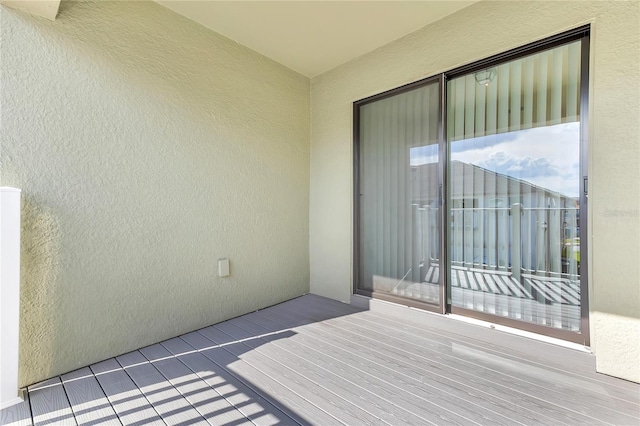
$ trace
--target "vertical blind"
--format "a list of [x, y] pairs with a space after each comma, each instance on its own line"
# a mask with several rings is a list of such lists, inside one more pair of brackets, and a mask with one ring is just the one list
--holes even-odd
[[[424, 186], [430, 186], [431, 190], [425, 192], [433, 194], [437, 189], [437, 157], [439, 110], [439, 84], [435, 82], [413, 90], [363, 105], [360, 109], [360, 137], [359, 142], [360, 156], [359, 171], [360, 193], [360, 255], [359, 288], [407, 295], [412, 291], [409, 287], [413, 283], [420, 283], [425, 268], [424, 239], [419, 227], [425, 216], [418, 199], [425, 194]], [[422, 181], [411, 164], [412, 148], [427, 147], [422, 153], [431, 156], [434, 180]], [[418, 287], [413, 297], [424, 298], [430, 297]]]
[[579, 41], [496, 66], [483, 71], [456, 78], [449, 86], [447, 93], [448, 108], [447, 138], [452, 141], [477, 137], [575, 121], [579, 121], [580, 107], [580, 63], [581, 45]]

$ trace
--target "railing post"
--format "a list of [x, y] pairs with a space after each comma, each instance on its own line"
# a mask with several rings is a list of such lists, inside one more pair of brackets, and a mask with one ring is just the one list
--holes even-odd
[[2, 326], [0, 330], [0, 345], [2, 352], [0, 359], [0, 410], [22, 402], [19, 393], [18, 385], [19, 351], [18, 347], [19, 339], [20, 274], [21, 190], [16, 188], [0, 187], [0, 322]]
[[512, 275], [516, 280], [521, 281], [521, 215], [522, 207], [520, 203], [514, 203], [511, 207], [511, 259]]
[[[421, 258], [421, 242], [422, 238], [412, 238], [411, 243], [412, 258], [411, 263], [412, 272], [410, 275], [410, 280], [415, 283], [421, 282], [420, 256]], [[412, 229], [414, 232], [418, 229], [421, 234], [423, 231], [419, 208], [419, 204], [412, 204], [411, 208]]]
[[431, 207], [427, 204], [423, 209], [423, 260], [427, 269], [430, 267], [431, 261], [431, 240], [432, 222], [430, 212]]

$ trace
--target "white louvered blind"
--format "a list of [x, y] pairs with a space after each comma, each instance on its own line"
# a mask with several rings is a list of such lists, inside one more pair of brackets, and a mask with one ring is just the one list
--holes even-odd
[[448, 141], [455, 141], [520, 130], [569, 122], [579, 121], [580, 111], [580, 41], [576, 42], [499, 65], [482, 72], [469, 74], [451, 81], [448, 88]]
[[[433, 299], [432, 292], [411, 285], [420, 282], [429, 265], [424, 248], [426, 244], [432, 245], [434, 236], [428, 234], [437, 222], [425, 209], [425, 199], [437, 192], [437, 155], [439, 108], [439, 84], [435, 82], [410, 91], [364, 105], [360, 109], [360, 162], [359, 167], [360, 189], [360, 288], [411, 296], [425, 300]], [[426, 151], [431, 153], [431, 167], [435, 167], [432, 179], [424, 180], [418, 178], [419, 172], [411, 164], [412, 149], [420, 147], [434, 148]]]

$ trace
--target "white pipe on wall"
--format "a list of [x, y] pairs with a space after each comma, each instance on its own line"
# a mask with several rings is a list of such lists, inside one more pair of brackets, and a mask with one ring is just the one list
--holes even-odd
[[21, 189], [0, 186], [0, 410], [23, 401], [19, 396], [18, 379], [19, 310], [20, 292], [20, 238], [21, 226], [20, 222], [21, 206]]

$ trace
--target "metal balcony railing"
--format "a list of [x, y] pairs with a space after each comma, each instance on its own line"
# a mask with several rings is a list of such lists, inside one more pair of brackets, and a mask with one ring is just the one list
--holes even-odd
[[[528, 274], [554, 278], [578, 279], [580, 266], [579, 209], [571, 207], [525, 207], [517, 203], [507, 207], [489, 207], [455, 208], [450, 209], [449, 232], [449, 259], [453, 266], [509, 272], [518, 280], [522, 274]], [[416, 222], [414, 228], [418, 233], [419, 245], [424, 263], [437, 263], [440, 257], [439, 231], [439, 208], [414, 205]]]

